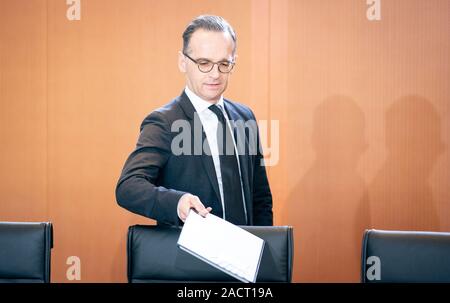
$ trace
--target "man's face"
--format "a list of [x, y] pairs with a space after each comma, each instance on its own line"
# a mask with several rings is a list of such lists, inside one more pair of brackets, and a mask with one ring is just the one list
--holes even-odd
[[[217, 102], [227, 87], [228, 80], [230, 73], [221, 73], [218, 69], [218, 65], [214, 65], [213, 69], [207, 73], [201, 72], [196, 64], [180, 52], [178, 62], [180, 71], [185, 73], [188, 88], [200, 97], [206, 101], [213, 103]], [[187, 54], [193, 59], [197, 61], [202, 60], [207, 60], [214, 62], [234, 61], [233, 55], [234, 43], [229, 33], [224, 32], [207, 31], [200, 29], [193, 33], [190, 40]]]

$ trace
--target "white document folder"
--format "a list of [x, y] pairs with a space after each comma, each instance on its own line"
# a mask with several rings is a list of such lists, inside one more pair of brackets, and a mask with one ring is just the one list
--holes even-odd
[[243, 282], [255, 282], [257, 276], [264, 247], [264, 240], [231, 223], [220, 218], [212, 214], [203, 217], [191, 210], [186, 220], [177, 243], [180, 248], [224, 272]]

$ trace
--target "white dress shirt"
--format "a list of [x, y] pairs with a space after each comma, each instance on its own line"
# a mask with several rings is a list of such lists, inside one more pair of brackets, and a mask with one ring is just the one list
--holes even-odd
[[[226, 207], [225, 209], [224, 200], [223, 187], [221, 174], [219, 152], [217, 138], [218, 116], [208, 108], [213, 104], [202, 99], [193, 92], [186, 86], [185, 92], [193, 105], [201, 121], [211, 151], [211, 155], [213, 159], [216, 174], [220, 193], [223, 212], [223, 217], [225, 220]], [[235, 148], [235, 155], [238, 155], [233, 132], [230, 127], [228, 115], [224, 109], [224, 103], [222, 95], [216, 104], [222, 111], [227, 122], [227, 127], [229, 127], [232, 135]], [[246, 221], [247, 219], [247, 212], [245, 204], [245, 195], [244, 197], [239, 157], [237, 157], [237, 161], [239, 170], [241, 189], [244, 205], [243, 205]]]

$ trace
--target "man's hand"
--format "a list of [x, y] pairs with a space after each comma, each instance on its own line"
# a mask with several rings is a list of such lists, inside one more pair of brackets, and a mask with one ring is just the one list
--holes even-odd
[[197, 196], [187, 193], [186, 192], [180, 199], [178, 203], [177, 210], [178, 216], [184, 223], [188, 215], [191, 208], [193, 209], [199, 214], [204, 217], [213, 209], [211, 207], [205, 208], [205, 207]]

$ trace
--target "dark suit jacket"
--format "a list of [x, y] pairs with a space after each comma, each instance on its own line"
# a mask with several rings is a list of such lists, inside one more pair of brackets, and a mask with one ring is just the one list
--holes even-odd
[[[220, 194], [212, 157], [205, 152], [200, 155], [190, 154], [175, 155], [171, 148], [172, 140], [181, 133], [171, 130], [173, 123], [179, 119], [190, 125], [190, 134], [192, 143], [194, 143], [194, 121], [198, 119], [194, 107], [184, 92], [179, 97], [148, 115], [142, 123], [140, 135], [135, 149], [128, 158], [125, 164], [116, 188], [116, 198], [119, 205], [132, 212], [157, 220], [159, 224], [180, 225], [180, 221], [177, 214], [177, 204], [181, 196], [187, 192], [198, 196], [206, 207], [211, 206], [214, 211], [220, 204]], [[259, 147], [257, 153], [247, 153], [239, 156], [244, 194], [247, 212], [247, 221], [249, 225], [273, 225], [272, 197]], [[226, 110], [231, 123], [238, 121], [256, 121], [255, 117], [250, 109], [243, 105], [224, 100]], [[257, 147], [260, 146], [258, 130], [249, 128], [245, 132], [245, 145], [253, 138], [257, 138]], [[204, 131], [201, 138], [206, 141], [206, 148], [209, 148]]]

